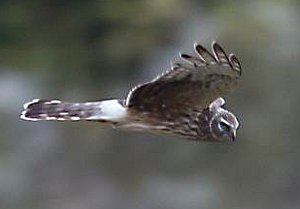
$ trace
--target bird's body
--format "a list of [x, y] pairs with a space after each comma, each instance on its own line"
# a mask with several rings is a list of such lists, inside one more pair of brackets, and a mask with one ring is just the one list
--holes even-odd
[[169, 133], [182, 136], [188, 139], [198, 140], [219, 141], [223, 141], [229, 139], [234, 139], [236, 130], [239, 124], [235, 116], [231, 113], [222, 107], [225, 101], [221, 96], [226, 95], [236, 88], [241, 72], [240, 64], [237, 58], [232, 54], [228, 58], [225, 52], [215, 41], [212, 45], [213, 55], [200, 45], [195, 45], [195, 50], [199, 57], [183, 54], [180, 56], [189, 63], [176, 63], [171, 70], [160, 76], [148, 83], [136, 87], [130, 92], [125, 100], [114, 99], [95, 101], [97, 102], [72, 103], [64, 102], [57, 100], [34, 100], [24, 105], [24, 110], [21, 115], [22, 119], [34, 121], [45, 120], [56, 120], [61, 121], [70, 120], [75, 121], [79, 120], [96, 121], [113, 125], [115, 127], [126, 129], [148, 131], [162, 133]]

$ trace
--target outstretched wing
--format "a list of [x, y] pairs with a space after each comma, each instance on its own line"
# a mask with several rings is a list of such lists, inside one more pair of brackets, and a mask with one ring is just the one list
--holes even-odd
[[200, 109], [207, 108], [211, 102], [217, 98], [228, 94], [236, 88], [239, 79], [241, 75], [241, 65], [237, 58], [234, 54], [227, 55], [221, 46], [217, 42], [212, 42], [212, 53], [199, 44], [195, 44], [194, 48], [197, 55], [193, 56], [186, 54], [180, 54], [181, 58], [187, 62], [183, 63], [175, 63], [171, 70], [160, 76], [148, 83], [135, 87], [128, 95], [126, 101], [126, 105], [135, 109], [143, 110], [149, 112], [165, 111], [170, 112], [184, 112], [184, 109]]

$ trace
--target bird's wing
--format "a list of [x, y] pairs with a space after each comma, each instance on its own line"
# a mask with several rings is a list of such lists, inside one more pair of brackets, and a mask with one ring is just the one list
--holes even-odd
[[160, 110], [171, 111], [179, 111], [186, 108], [193, 109], [203, 109], [208, 107], [210, 103], [217, 98], [228, 94], [236, 88], [239, 79], [241, 75], [241, 66], [239, 61], [234, 54], [227, 55], [221, 46], [217, 42], [212, 42], [212, 53], [199, 44], [195, 44], [194, 48], [197, 55], [193, 56], [186, 54], [180, 54], [181, 58], [187, 62], [181, 63], [175, 63], [171, 70], [158, 77], [152, 81], [138, 86], [132, 89], [128, 95], [126, 101], [126, 105], [135, 109], [139, 109], [151, 112], [155, 112]]

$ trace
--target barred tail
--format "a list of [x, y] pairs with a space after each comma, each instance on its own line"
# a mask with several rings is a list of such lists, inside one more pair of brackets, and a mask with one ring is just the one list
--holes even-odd
[[116, 121], [117, 122], [121, 120], [126, 114], [126, 109], [119, 100], [107, 100], [94, 102], [76, 103], [63, 102], [58, 100], [42, 100], [36, 99], [28, 103], [24, 104], [24, 109], [21, 114], [20, 118], [24, 120], [34, 121], [45, 120], [55, 120], [62, 121], [69, 120], [73, 121], [84, 120]]

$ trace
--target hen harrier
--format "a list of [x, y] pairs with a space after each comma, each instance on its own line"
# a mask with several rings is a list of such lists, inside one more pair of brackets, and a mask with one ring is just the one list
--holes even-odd
[[32, 121], [48, 120], [67, 121], [65, 120], [76, 121], [82, 120], [99, 122], [109, 124], [114, 127], [135, 130], [149, 131], [160, 133], [169, 133], [185, 137], [186, 139], [212, 141], [230, 141], [235, 140], [237, 130], [239, 123], [235, 115], [223, 108], [225, 101], [222, 96], [227, 95], [235, 89], [241, 75], [241, 66], [239, 61], [234, 54], [227, 55], [221, 46], [217, 42], [212, 42], [212, 53], [199, 44], [195, 44], [194, 48], [196, 55], [180, 54], [181, 58], [186, 62], [179, 62], [174, 64], [171, 69], [153, 80], [147, 83], [134, 87], [129, 93], [126, 99], [116, 99], [102, 100], [93, 102], [75, 103], [63, 102], [59, 100], [42, 100], [36, 99], [28, 103], [24, 104], [24, 110], [21, 114], [21, 119]]

